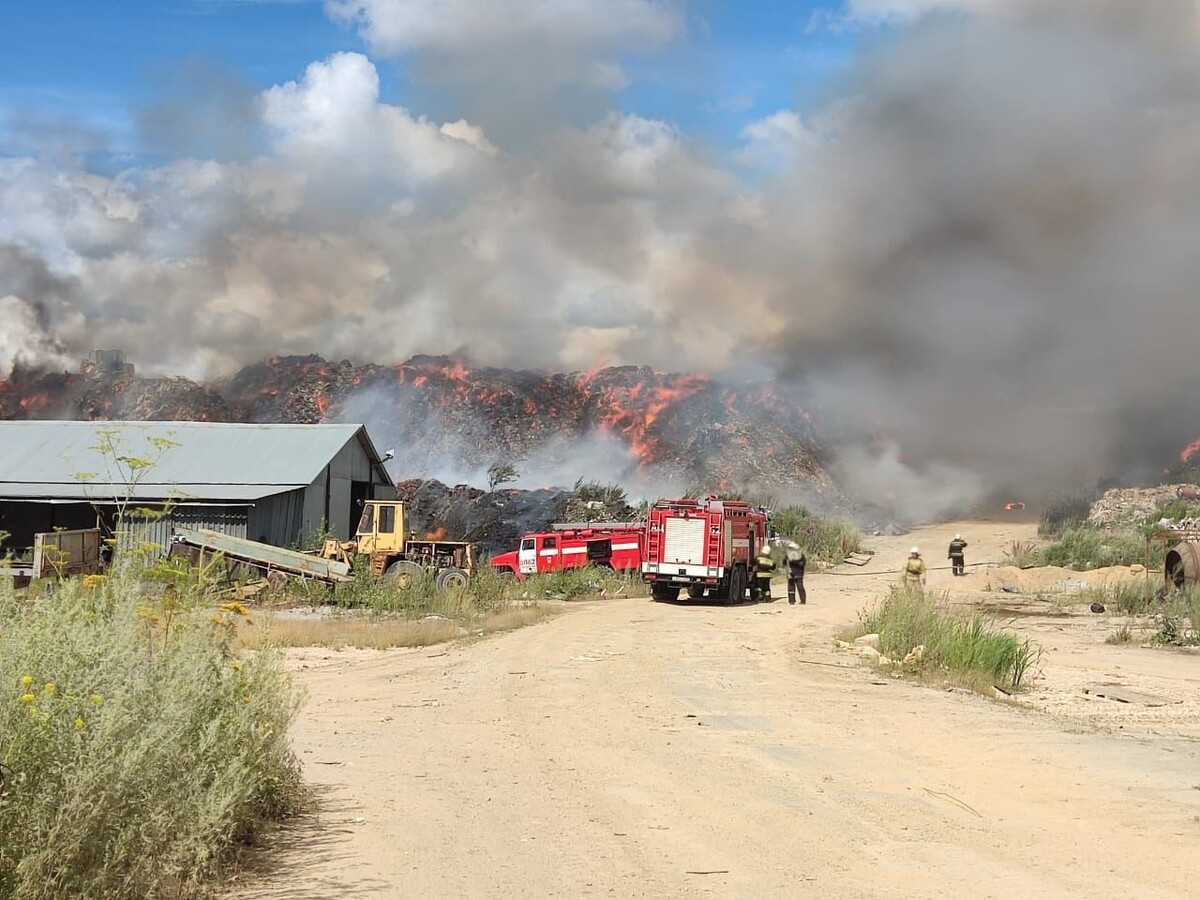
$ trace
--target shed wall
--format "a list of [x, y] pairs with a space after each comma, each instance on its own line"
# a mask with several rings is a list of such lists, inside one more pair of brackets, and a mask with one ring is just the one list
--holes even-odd
[[247, 537], [247, 525], [250, 508], [245, 506], [176, 506], [165, 515], [154, 521], [133, 523], [131, 527], [119, 529], [121, 547], [126, 550], [130, 547], [146, 549], [149, 553], [151, 544], [157, 545], [164, 552], [169, 549], [173, 527], [182, 527], [211, 530], [239, 537]]
[[294, 490], [261, 499], [249, 510], [246, 538], [283, 547], [308, 548], [307, 540], [311, 536], [304, 533], [303, 520], [305, 490]]

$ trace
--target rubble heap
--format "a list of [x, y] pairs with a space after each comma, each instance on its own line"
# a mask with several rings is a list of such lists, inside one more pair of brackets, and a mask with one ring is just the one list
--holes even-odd
[[1111, 531], [1130, 531], [1139, 527], [1151, 516], [1156, 514], [1167, 504], [1177, 499], [1182, 489], [1189, 487], [1184, 485], [1164, 485], [1148, 488], [1116, 488], [1108, 490], [1092, 506], [1087, 520], [1089, 525]]
[[494, 462], [535, 459], [545, 467], [576, 453], [579, 440], [600, 435], [628, 449], [631, 468], [675, 477], [675, 481], [720, 491], [757, 488], [779, 494], [796, 487], [832, 498], [835, 506], [839, 496], [821, 466], [815, 415], [769, 384], [725, 385], [701, 376], [660, 373], [644, 367], [613, 367], [586, 373], [548, 373], [491, 368], [468, 369], [461, 360], [421, 355], [397, 366], [328, 361], [314, 355], [271, 358], [206, 386], [178, 377], [144, 377], [129, 368], [90, 367], [87, 373], [16, 372], [0, 385], [0, 418], [134, 419], [313, 423], [327, 421], [365, 422], [382, 450], [395, 448], [398, 474], [479, 471]]

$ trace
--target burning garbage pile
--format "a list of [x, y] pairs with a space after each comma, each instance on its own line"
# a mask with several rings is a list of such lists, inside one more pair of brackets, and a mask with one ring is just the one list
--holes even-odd
[[17, 366], [7, 379], [0, 379], [0, 419], [136, 420], [245, 421], [242, 410], [212, 390], [182, 377], [141, 377], [127, 369], [116, 371], [92, 368], [82, 372], [68, 373], [49, 373], [27, 370]]
[[327, 361], [316, 355], [272, 358], [205, 386], [179, 377], [144, 377], [124, 368], [93, 367], [86, 373], [15, 372], [0, 384], [0, 418], [137, 419], [316, 423], [326, 421], [364, 421], [382, 449], [395, 448], [397, 475], [436, 474], [435, 460], [444, 471], [477, 472], [496, 461], [534, 461], [543, 469], [571, 459], [581, 440], [600, 437], [624, 449], [625, 473], [606, 473], [615, 478], [649, 470], [682, 483], [726, 490], [754, 487], [776, 492], [793, 487], [835, 495], [820, 460], [814, 415], [771, 385], [732, 386], [700, 376], [659, 373], [644, 367], [613, 367], [586, 373], [559, 374], [491, 368], [469, 369], [461, 360], [421, 355], [396, 366]]

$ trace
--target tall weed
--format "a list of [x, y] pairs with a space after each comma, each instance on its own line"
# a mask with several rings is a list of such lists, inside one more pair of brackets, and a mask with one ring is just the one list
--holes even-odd
[[1124, 566], [1143, 564], [1152, 571], [1161, 569], [1165, 559], [1165, 550], [1160, 542], [1149, 542], [1142, 536], [1131, 534], [1109, 533], [1087, 526], [1066, 529], [1055, 541], [1036, 549], [1027, 560], [1035, 565], [1063, 567], [1083, 571], [1112, 566]]
[[840, 563], [848, 554], [858, 551], [862, 544], [862, 534], [858, 529], [848, 523], [819, 516], [800, 506], [787, 506], [773, 512], [772, 521], [779, 535], [795, 542], [803, 548], [810, 561], [830, 565]]
[[0, 584], [0, 830], [0, 899], [21, 900], [187, 897], [266, 821], [292, 813], [302, 801], [298, 768], [285, 736], [298, 704], [280, 659], [270, 651], [240, 659], [233, 646], [235, 625], [247, 612], [238, 604], [213, 605], [197, 591], [147, 588], [129, 577], [64, 582], [43, 597]]
[[921, 591], [895, 586], [880, 603], [863, 611], [858, 625], [849, 637], [872, 633], [879, 634], [881, 653], [918, 675], [939, 674], [974, 690], [989, 694], [993, 684], [1011, 691], [1022, 688], [1036, 665], [1042, 650], [1029, 641], [1000, 628], [988, 617], [949, 606], [943, 596], [940, 603]]

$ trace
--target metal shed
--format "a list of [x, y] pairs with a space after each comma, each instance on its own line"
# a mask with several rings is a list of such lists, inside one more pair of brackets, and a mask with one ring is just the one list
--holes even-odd
[[[168, 546], [173, 526], [209, 529], [283, 546], [306, 546], [322, 529], [348, 540], [362, 499], [394, 496], [394, 484], [362, 424], [237, 424], [196, 422], [0, 421], [0, 530], [10, 534], [6, 547], [30, 547], [34, 533], [62, 528], [99, 527], [135, 534], [137, 540]], [[162, 514], [149, 520], [131, 514], [139, 507]], [[117, 529], [117, 522], [123, 513], [137, 528]]]

